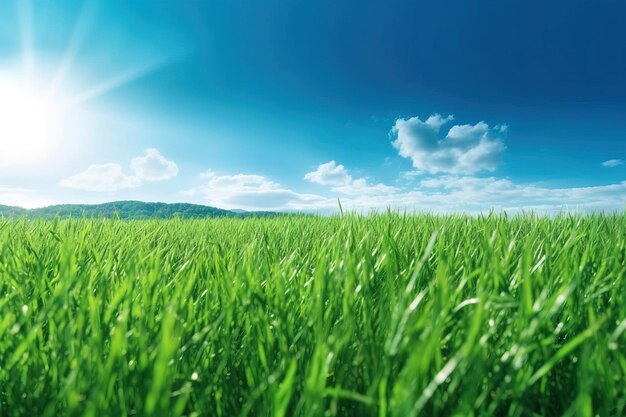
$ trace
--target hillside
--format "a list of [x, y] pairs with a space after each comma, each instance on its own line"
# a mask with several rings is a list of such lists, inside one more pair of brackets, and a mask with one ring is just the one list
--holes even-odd
[[263, 217], [278, 215], [277, 213], [267, 212], [261, 212], [231, 211], [208, 206], [183, 203], [170, 204], [166, 203], [131, 201], [119, 201], [94, 205], [80, 204], [73, 204], [57, 205], [40, 208], [32, 209], [0, 205], [0, 217], [11, 218], [23, 217], [31, 219], [43, 218], [48, 219], [59, 217], [64, 218], [71, 217], [76, 218], [87, 217], [92, 218], [102, 217], [109, 218], [118, 217], [122, 219], [150, 219], [155, 218], [162, 219], [175, 217], [188, 218], [233, 217], [248, 217], [252, 216]]

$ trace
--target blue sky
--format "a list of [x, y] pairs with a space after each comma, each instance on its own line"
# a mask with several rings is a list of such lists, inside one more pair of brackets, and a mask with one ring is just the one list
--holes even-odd
[[0, 203], [31, 207], [57, 203], [93, 203], [123, 199], [197, 203], [244, 209], [334, 211], [339, 197], [345, 207], [360, 210], [393, 208], [440, 211], [481, 211], [490, 209], [583, 210], [623, 210], [626, 194], [626, 68], [626, 4], [622, 1], [512, 1], [370, 2], [342, 1], [254, 1], [94, 0], [63, 2], [51, 0], [9, 0], [0, 2]]

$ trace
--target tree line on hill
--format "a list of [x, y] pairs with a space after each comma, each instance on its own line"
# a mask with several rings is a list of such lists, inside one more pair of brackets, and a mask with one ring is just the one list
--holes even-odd
[[86, 204], [64, 204], [32, 209], [26, 209], [18, 207], [0, 205], [0, 218], [21, 218], [36, 219], [41, 218], [45, 219], [62, 218], [100, 218], [143, 219], [189, 218], [236, 217], [268, 217], [280, 215], [280, 213], [272, 212], [251, 212], [240, 210], [226, 210], [208, 206], [184, 203], [176, 203], [172, 204], [153, 202], [127, 201], [117, 201], [101, 204], [90, 205]]

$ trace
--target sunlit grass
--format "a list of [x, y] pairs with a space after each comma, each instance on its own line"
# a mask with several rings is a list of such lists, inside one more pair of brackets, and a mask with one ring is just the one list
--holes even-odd
[[291, 216], [268, 219], [242, 219], [129, 221], [110, 220], [0, 221], [0, 415], [7, 416], [319, 416], [407, 416], [422, 415], [567, 416], [623, 415], [626, 408], [626, 215], [545, 218], [529, 215], [515, 217], [413, 216], [390, 213], [361, 217], [349, 215], [326, 218]]

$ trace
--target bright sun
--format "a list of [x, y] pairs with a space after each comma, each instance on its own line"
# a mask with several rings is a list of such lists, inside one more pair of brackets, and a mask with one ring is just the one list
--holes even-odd
[[18, 82], [0, 79], [0, 165], [28, 165], [45, 159], [54, 149], [60, 134], [61, 122], [61, 115], [60, 106], [56, 104], [43, 93]]

